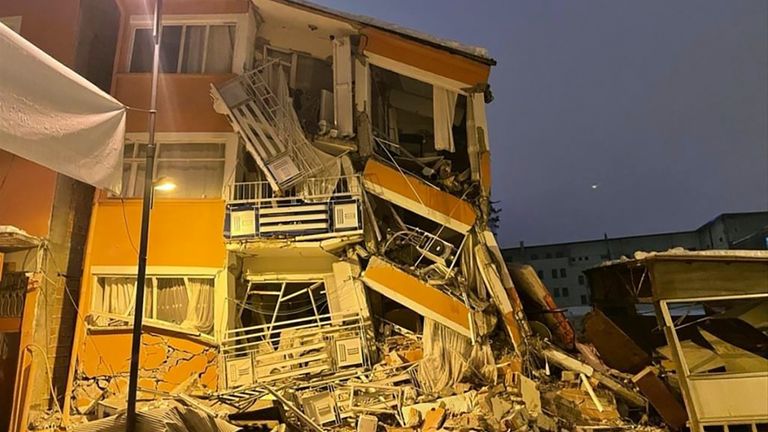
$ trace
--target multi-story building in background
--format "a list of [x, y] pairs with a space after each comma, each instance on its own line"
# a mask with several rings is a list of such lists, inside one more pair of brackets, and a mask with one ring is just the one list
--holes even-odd
[[583, 272], [606, 261], [632, 256], [637, 251], [663, 251], [675, 248], [682, 248], [690, 250], [725, 249], [766, 249], [766, 229], [768, 225], [768, 212], [751, 212], [747, 213], [730, 213], [722, 214], [694, 230], [678, 232], [632, 236], [563, 243], [530, 246], [522, 244], [516, 248], [504, 248], [504, 258], [509, 262], [529, 264], [535, 268], [539, 277], [549, 289], [558, 305], [564, 307], [586, 306], [590, 304], [590, 295], [588, 282]]

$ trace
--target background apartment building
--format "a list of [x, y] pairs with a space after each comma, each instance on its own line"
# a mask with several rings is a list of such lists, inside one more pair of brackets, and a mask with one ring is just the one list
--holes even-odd
[[751, 212], [749, 213], [728, 213], [720, 215], [695, 230], [689, 231], [611, 238], [554, 244], [529, 246], [523, 244], [516, 248], [505, 248], [503, 252], [506, 262], [527, 263], [535, 268], [539, 277], [549, 289], [558, 305], [562, 307], [586, 306], [590, 304], [590, 294], [588, 282], [583, 272], [606, 261], [617, 259], [623, 256], [630, 257], [637, 251], [663, 251], [678, 247], [690, 250], [723, 249], [768, 249], [768, 238], [765, 234], [768, 223], [768, 212]]

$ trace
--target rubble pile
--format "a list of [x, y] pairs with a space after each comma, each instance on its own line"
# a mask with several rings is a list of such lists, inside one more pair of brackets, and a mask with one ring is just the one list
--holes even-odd
[[[230, 207], [230, 249], [240, 254], [245, 269], [278, 242], [281, 249], [319, 248], [333, 260], [333, 282], [298, 285], [293, 289], [283, 282], [277, 301], [266, 300], [267, 286], [246, 269], [241, 276], [246, 285], [241, 304], [241, 327], [229, 331], [221, 346], [222, 390], [208, 395], [208, 403], [223, 410], [234, 424], [283, 430], [431, 431], [446, 430], [514, 431], [571, 429], [581, 427], [635, 428], [637, 424], [660, 424], [647, 416], [647, 402], [626, 376], [603, 365], [593, 349], [576, 341], [575, 332], [531, 268], [507, 268], [490, 227], [489, 189], [479, 182], [470, 162], [454, 154], [437, 152], [430, 158], [412, 156], [406, 148], [378, 134], [358, 138], [358, 149], [371, 148], [368, 153], [350, 151], [333, 156], [313, 147], [293, 113], [280, 67], [268, 62], [247, 75], [213, 89], [214, 100], [240, 134], [250, 154], [264, 167], [262, 141], [255, 138], [245, 117], [268, 109], [278, 127], [287, 130], [285, 165], [309, 166], [293, 171], [293, 179], [278, 178], [276, 170], [261, 170], [273, 190], [270, 201]], [[297, 209], [328, 204], [341, 230], [301, 227], [306, 215]], [[312, 166], [312, 160], [334, 162], [345, 180], [311, 177], [330, 169]], [[270, 235], [243, 231], [248, 223], [269, 228]], [[293, 217], [272, 223], [271, 215], [285, 212]], [[288, 301], [287, 321], [278, 312], [282, 301]], [[308, 198], [307, 191], [330, 193], [322, 199]], [[528, 321], [529, 310], [544, 319]], [[465, 165], [464, 171], [455, 171], [455, 165]], [[297, 300], [308, 294], [307, 303]]]

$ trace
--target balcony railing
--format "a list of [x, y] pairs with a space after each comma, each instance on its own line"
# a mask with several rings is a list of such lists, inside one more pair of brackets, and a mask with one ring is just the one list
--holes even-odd
[[231, 186], [228, 194], [227, 217], [225, 224], [225, 237], [231, 240], [264, 239], [271, 238], [293, 238], [317, 235], [334, 236], [348, 234], [362, 231], [362, 189], [360, 175], [345, 176], [307, 179], [299, 185], [282, 191], [277, 191], [266, 181], [236, 183]]
[[285, 382], [330, 374], [347, 369], [370, 368], [370, 359], [366, 350], [366, 331], [365, 322], [360, 314], [332, 314], [312, 316], [288, 321], [276, 322], [244, 328], [229, 330], [222, 341], [220, 363], [224, 376], [224, 389], [245, 388], [278, 382]]
[[261, 207], [270, 207], [301, 202], [318, 202], [351, 198], [359, 198], [361, 194], [360, 175], [352, 175], [339, 177], [321, 178], [309, 178], [303, 184], [281, 192], [275, 191], [267, 181], [246, 182], [236, 183], [229, 188], [229, 204], [237, 204], [248, 203], [255, 204]]

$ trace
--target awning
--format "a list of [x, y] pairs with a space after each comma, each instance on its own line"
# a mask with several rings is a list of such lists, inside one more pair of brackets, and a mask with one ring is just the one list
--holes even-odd
[[122, 172], [122, 149], [125, 125], [125, 106], [0, 23], [0, 115], [0, 148], [61, 173], [94, 186], [116, 192], [120, 192]]

